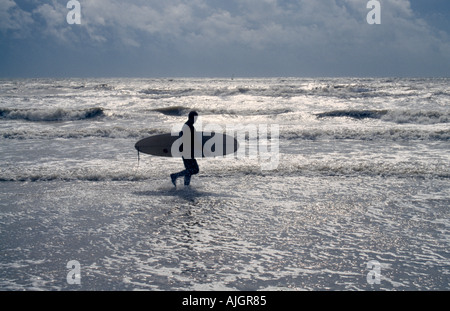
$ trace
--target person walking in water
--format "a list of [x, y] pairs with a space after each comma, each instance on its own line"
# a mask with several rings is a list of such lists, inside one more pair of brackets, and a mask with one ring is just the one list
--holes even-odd
[[[176, 182], [177, 178], [184, 176], [184, 186], [190, 186], [191, 176], [199, 173], [199, 167], [197, 162], [195, 158], [195, 142], [198, 138], [195, 129], [193, 125], [196, 121], [198, 117], [198, 113], [194, 111], [191, 111], [188, 116], [188, 121], [184, 124], [181, 132], [180, 133], [180, 137], [182, 136], [183, 157], [182, 157], [185, 168], [183, 171], [176, 173], [170, 175], [172, 183], [176, 188]], [[199, 142], [200, 146], [201, 148], [201, 142]]]

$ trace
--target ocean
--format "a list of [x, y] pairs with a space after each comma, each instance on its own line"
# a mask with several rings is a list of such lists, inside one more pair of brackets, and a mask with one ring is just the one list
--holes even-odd
[[[81, 79], [0, 79], [0, 290], [264, 290], [450, 290], [450, 244], [450, 79], [416, 78], [163, 78], [159, 79], [129, 78]], [[181, 128], [190, 110], [196, 110], [203, 125], [270, 127], [275, 124], [280, 131], [268, 133], [267, 141], [277, 148], [277, 162], [269, 169], [263, 169], [264, 159], [259, 154], [237, 157], [199, 158], [200, 173], [192, 177], [191, 185], [173, 187], [169, 175], [184, 168], [181, 159], [138, 154], [133, 144], [143, 138]], [[261, 133], [257, 136], [245, 135], [240, 145], [257, 148]]]

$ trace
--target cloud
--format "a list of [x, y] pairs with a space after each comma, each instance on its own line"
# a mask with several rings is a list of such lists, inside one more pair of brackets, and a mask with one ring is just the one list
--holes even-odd
[[13, 0], [0, 0], [0, 31], [5, 35], [8, 31], [12, 32], [14, 36], [22, 37], [27, 35], [29, 31], [29, 25], [33, 23], [33, 20], [31, 16], [31, 13], [21, 10]]
[[61, 1], [34, 2], [35, 6], [27, 11], [19, 8], [13, 0], [0, 0], [0, 30], [18, 33], [33, 26], [33, 36], [53, 39], [55, 44], [72, 45], [71, 48], [85, 49], [132, 51], [140, 55], [151, 54], [154, 63], [160, 59], [171, 58], [181, 66], [185, 61], [197, 62], [198, 66], [209, 66], [223, 59], [224, 67], [228, 64], [267, 67], [272, 63], [279, 66], [279, 74], [286, 70], [286, 74], [304, 73], [331, 74], [393, 74], [396, 68], [403, 73], [426, 72], [439, 69], [439, 63], [450, 63], [450, 42], [447, 30], [437, 31], [431, 27], [412, 10], [409, 0], [381, 0], [382, 10], [381, 25], [367, 25], [366, 18], [368, 11], [365, 0], [248, 0], [232, 1], [210, 0], [131, 0], [127, 1], [111, 0], [81, 0], [82, 25], [69, 25], [64, 21], [68, 10]]
[[40, 28], [40, 35], [56, 38], [56, 39], [65, 43], [69, 42], [75, 38], [71, 32], [70, 25], [67, 24], [66, 20], [66, 16], [68, 11], [65, 5], [63, 5], [59, 2], [53, 0], [49, 3], [45, 3], [38, 6], [31, 12], [35, 18], [35, 25]]
[[143, 41], [154, 36], [165, 37], [169, 40], [172, 38], [178, 38], [183, 36], [185, 29], [190, 29], [194, 23], [192, 19], [192, 10], [194, 1], [184, 3], [183, 1], [172, 1], [168, 0], [164, 1], [114, 1], [99, 0], [95, 1], [88, 1], [82, 3], [83, 17], [84, 22], [82, 26], [86, 29], [91, 38], [95, 39], [95, 36], [100, 36], [109, 41], [121, 41], [124, 45], [140, 46]]

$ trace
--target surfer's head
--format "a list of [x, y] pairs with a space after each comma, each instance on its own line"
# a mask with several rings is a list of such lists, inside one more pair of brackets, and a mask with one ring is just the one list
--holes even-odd
[[198, 113], [195, 111], [191, 111], [188, 116], [189, 122], [194, 123], [196, 120], [198, 116]]

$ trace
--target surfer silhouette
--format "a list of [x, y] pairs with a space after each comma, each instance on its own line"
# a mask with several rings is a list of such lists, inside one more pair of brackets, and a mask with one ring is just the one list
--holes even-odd
[[[194, 149], [196, 137], [196, 132], [193, 124], [197, 121], [198, 113], [194, 111], [191, 111], [188, 116], [188, 121], [184, 124], [181, 132], [180, 133], [180, 137], [184, 136], [183, 137], [183, 142], [182, 146], [184, 152], [182, 157], [185, 168], [183, 171], [176, 173], [171, 174], [170, 176], [173, 184], [176, 188], [176, 182], [177, 178], [184, 176], [184, 185], [189, 186], [191, 180], [191, 176], [199, 173], [199, 167], [195, 157]], [[200, 144], [201, 147], [201, 141]]]

